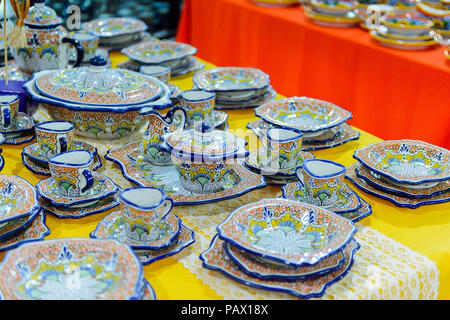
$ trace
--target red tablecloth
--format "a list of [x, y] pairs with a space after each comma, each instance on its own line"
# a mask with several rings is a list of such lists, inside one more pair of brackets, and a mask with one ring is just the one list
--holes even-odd
[[444, 45], [424, 51], [406, 51], [387, 48], [380, 45], [365, 31], [359, 28], [331, 28], [318, 26], [305, 16], [300, 6], [287, 8], [268, 8], [255, 5], [249, 0], [185, 0], [177, 36], [178, 41], [189, 43], [198, 48], [198, 56], [221, 66], [247, 66], [260, 68], [270, 75], [273, 88], [285, 96], [306, 96], [327, 100], [353, 112], [354, 118], [349, 122], [384, 139], [417, 139], [450, 148], [450, 62], [444, 55]]

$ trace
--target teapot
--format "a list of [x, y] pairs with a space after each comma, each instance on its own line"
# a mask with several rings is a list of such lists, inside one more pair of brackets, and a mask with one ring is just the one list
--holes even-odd
[[83, 59], [83, 48], [79, 41], [65, 36], [67, 32], [61, 25], [63, 21], [56, 13], [53, 9], [45, 5], [45, 0], [36, 0], [35, 5], [30, 8], [27, 18], [25, 20], [25, 30], [27, 41], [27, 48], [11, 48], [11, 52], [20, 70], [21, 71], [30, 74], [40, 71], [46, 70], [67, 68], [69, 61], [69, 44], [73, 45], [76, 50], [76, 59], [73, 67], [79, 66]]

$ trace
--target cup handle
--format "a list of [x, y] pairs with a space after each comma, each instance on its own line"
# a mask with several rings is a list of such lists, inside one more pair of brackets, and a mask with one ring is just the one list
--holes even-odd
[[2, 109], [2, 113], [3, 117], [2, 116], [3, 123], [3, 127], [8, 128], [11, 124], [11, 113], [9, 107]]
[[304, 187], [305, 189], [305, 185], [303, 181], [304, 179], [303, 171], [303, 167], [302, 166], [298, 166], [300, 167], [297, 167], [295, 173], [297, 177], [298, 181], [303, 189]]
[[169, 198], [167, 198], [167, 199], [163, 201], [161, 211], [162, 209], [162, 215], [161, 213], [160, 221], [164, 219], [170, 212], [173, 206], [173, 200]]
[[65, 137], [60, 137], [58, 140], [60, 148], [60, 153], [68, 151], [67, 150], [67, 141]]
[[75, 39], [65, 37], [65, 38], [62, 39], [62, 43], [67, 43], [71, 44], [75, 47], [77, 54], [77, 58], [75, 62], [72, 66], [73, 67], [78, 67], [82, 62], [84, 57], [84, 53], [83, 48], [80, 42], [81, 41], [79, 41]]
[[91, 188], [94, 184], [94, 179], [90, 171], [86, 169], [82, 171], [82, 175], [85, 177], [86, 181], [86, 186], [81, 190], [83, 194], [84, 193]]

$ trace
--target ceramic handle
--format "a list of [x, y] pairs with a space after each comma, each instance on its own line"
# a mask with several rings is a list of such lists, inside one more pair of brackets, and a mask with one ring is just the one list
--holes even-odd
[[77, 67], [82, 63], [84, 56], [84, 51], [82, 46], [79, 40], [74, 39], [65, 37], [65, 38], [62, 39], [62, 43], [67, 43], [71, 44], [75, 47], [77, 54], [77, 58], [75, 62], [72, 66], [73, 67]]
[[82, 175], [85, 177], [86, 181], [86, 186], [81, 190], [83, 194], [84, 193], [92, 187], [94, 183], [94, 179], [90, 171], [86, 169], [87, 170], [83, 170]]
[[11, 124], [11, 113], [9, 107], [2, 109], [2, 123], [3, 127], [8, 128]]
[[164, 201], [160, 208], [162, 211], [161, 218], [160, 216], [160, 221], [164, 219], [170, 212], [173, 206], [173, 200], [169, 198], [165, 200]]
[[68, 151], [67, 150], [67, 141], [65, 137], [61, 137], [58, 139], [59, 145], [59, 149], [60, 153]]
[[300, 184], [301, 184], [302, 188], [305, 188], [305, 185], [303, 181], [304, 181], [303, 171], [303, 167], [301, 166], [296, 169], [295, 173]]

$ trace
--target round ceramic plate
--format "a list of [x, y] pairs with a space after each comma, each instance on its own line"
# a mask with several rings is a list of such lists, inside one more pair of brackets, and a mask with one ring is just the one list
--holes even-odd
[[415, 41], [403, 40], [393, 39], [386, 37], [374, 30], [373, 30], [368, 33], [381, 44], [385, 46], [390, 47], [395, 49], [412, 50], [424, 50], [429, 48], [435, 45], [440, 43], [442, 39], [442, 36], [438, 34], [434, 34], [430, 40], [421, 40]]
[[254, 108], [259, 106], [273, 101], [277, 95], [277, 93], [270, 87], [269, 87], [264, 95], [248, 101], [244, 103], [228, 104], [221, 104], [216, 102], [215, 107], [216, 109], [227, 110], [250, 108]]
[[147, 25], [143, 21], [133, 18], [109, 18], [105, 19], [99, 19], [86, 22], [82, 24], [82, 29], [91, 32], [99, 37], [106, 38], [122, 35], [143, 32], [147, 30]]
[[304, 11], [305, 15], [313, 20], [313, 22], [319, 25], [330, 27], [344, 28], [356, 26], [360, 21], [361, 19], [355, 12], [351, 11], [347, 12], [346, 15], [341, 16], [333, 15], [328, 15], [317, 12], [308, 8], [309, 7], [304, 7]]

